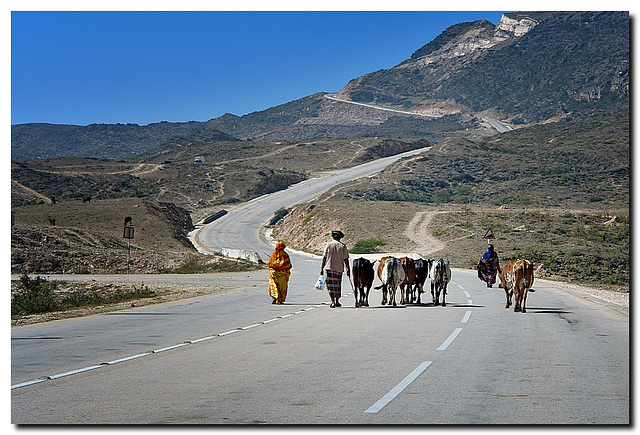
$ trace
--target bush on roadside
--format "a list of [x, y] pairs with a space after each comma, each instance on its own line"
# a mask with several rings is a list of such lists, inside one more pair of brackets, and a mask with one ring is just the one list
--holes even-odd
[[78, 283], [70, 284], [64, 281], [48, 281], [41, 277], [31, 278], [25, 274], [21, 277], [11, 301], [11, 318], [35, 314], [39, 314], [56, 311], [63, 311], [101, 305], [115, 304], [128, 301], [155, 297], [156, 293], [143, 283], [139, 286], [126, 284], [122, 285], [100, 284], [89, 286], [85, 283]]
[[385, 245], [387, 243], [383, 240], [378, 238], [373, 238], [369, 239], [361, 240], [355, 243], [350, 252], [354, 254], [367, 254], [374, 253], [377, 247]]
[[163, 271], [164, 273], [183, 274], [211, 273], [234, 272], [244, 272], [263, 269], [263, 266], [247, 260], [237, 259], [231, 259], [207, 256], [197, 256], [189, 259], [177, 267], [170, 270]]
[[57, 283], [48, 281], [46, 279], [39, 276], [32, 280], [27, 274], [23, 274], [20, 280], [20, 288], [12, 298], [11, 305], [11, 315], [26, 315], [58, 310], [59, 305], [55, 297], [55, 291], [57, 287]]

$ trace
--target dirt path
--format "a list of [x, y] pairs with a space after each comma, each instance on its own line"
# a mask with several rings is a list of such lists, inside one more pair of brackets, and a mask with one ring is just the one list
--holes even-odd
[[38, 197], [42, 199], [46, 202], [50, 204], [52, 203], [52, 199], [47, 196], [38, 192], [37, 191], [22, 184], [12, 179], [12, 183], [18, 187], [28, 192], [33, 195]]
[[408, 224], [404, 234], [410, 240], [415, 244], [417, 250], [423, 255], [427, 256], [442, 249], [446, 246], [444, 242], [433, 237], [429, 233], [428, 228], [436, 214], [441, 212], [417, 212]]
[[[442, 240], [432, 237], [429, 229], [434, 217], [438, 214], [455, 213], [455, 211], [428, 211], [426, 212], [417, 212], [408, 224], [405, 230], [405, 236], [416, 245], [412, 250], [424, 257], [428, 257], [429, 255], [445, 248], [448, 242], [478, 235], [468, 230], [469, 234], [449, 240]], [[629, 313], [629, 293], [609, 290], [597, 285], [580, 285], [537, 278], [537, 282], [544, 282], [549, 285], [553, 285], [562, 290], [580, 295], [589, 298], [594, 298], [607, 304], [611, 304], [613, 308], [628, 315]], [[378, 254], [378, 256], [383, 255], [398, 255], [391, 253], [387, 254]], [[603, 224], [609, 224], [615, 217], [611, 220]]]
[[[409, 240], [415, 244], [414, 250], [424, 256], [428, 256], [433, 253], [441, 250], [446, 247], [447, 241], [443, 241], [430, 235], [429, 227], [435, 215], [439, 214], [454, 213], [455, 211], [429, 211], [425, 212], [417, 212], [407, 226], [404, 233]], [[468, 234], [451, 240], [456, 240], [473, 236], [474, 235], [470, 230]]]

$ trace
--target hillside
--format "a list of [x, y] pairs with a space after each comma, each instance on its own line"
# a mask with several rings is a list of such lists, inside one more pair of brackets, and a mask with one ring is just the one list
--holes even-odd
[[545, 207], [600, 207], [604, 209], [629, 209], [630, 152], [629, 143], [629, 120], [623, 117], [607, 117], [581, 121], [547, 124], [496, 135], [482, 142], [453, 138], [441, 142], [428, 152], [409, 160], [404, 160], [390, 166], [375, 177], [359, 180], [341, 188], [340, 192], [344, 197], [359, 200], [408, 201], [439, 204], [450, 203], [486, 205], [509, 205]]
[[405, 114], [347, 103], [328, 98], [331, 94], [319, 93], [262, 111], [248, 114], [241, 117], [227, 114], [222, 117], [207, 121], [209, 126], [229, 133], [244, 140], [261, 140], [298, 139], [329, 137], [381, 137], [401, 139], [422, 138], [432, 141], [437, 141], [449, 135], [456, 135], [477, 137], [494, 133], [482, 124], [480, 120], [468, 115], [453, 114], [444, 117], [432, 118]]
[[428, 258], [441, 257], [449, 259], [455, 267], [474, 268], [486, 245], [482, 237], [488, 228], [492, 228], [498, 238], [495, 243], [502, 262], [512, 258], [529, 258], [537, 267], [536, 276], [609, 285], [629, 286], [630, 223], [629, 204], [629, 138], [628, 119], [610, 118], [548, 124], [497, 135], [481, 142], [449, 138], [422, 155], [401, 160], [375, 176], [344, 184], [315, 201], [295, 207], [273, 232], [273, 236], [295, 249], [321, 253], [330, 229], [342, 228], [346, 235], [344, 241], [351, 248], [358, 242], [375, 240], [381, 244], [375, 252], [416, 253]]
[[[51, 203], [53, 198], [57, 203], [80, 202], [87, 197], [98, 200], [136, 197], [175, 204], [201, 216], [209, 208], [248, 200], [261, 195], [284, 189], [291, 184], [299, 182], [318, 172], [345, 168], [379, 158], [430, 145], [426, 140], [406, 141], [383, 139], [338, 138], [301, 141], [255, 142], [210, 142], [206, 140], [195, 141], [151, 155], [142, 156], [137, 163], [122, 161], [68, 157], [13, 161], [11, 165], [12, 190], [11, 201], [12, 207]], [[194, 164], [194, 157], [203, 157], [204, 163]]]
[[[11, 273], [127, 273], [128, 240], [123, 238], [124, 218], [130, 216], [135, 230], [131, 245], [130, 270], [141, 273], [158, 272], [179, 266], [197, 253], [185, 236], [193, 227], [190, 216], [185, 210], [171, 204], [148, 201], [136, 198], [93, 201], [89, 203], [67, 201], [55, 204], [45, 203], [12, 208], [13, 220], [11, 243]], [[55, 218], [55, 225], [50, 224], [49, 217]]]
[[178, 144], [183, 137], [205, 135], [211, 140], [221, 141], [238, 140], [222, 132], [208, 130], [205, 123], [192, 121], [184, 123], [175, 123], [163, 122], [140, 126], [136, 124], [93, 124], [86, 126], [46, 124], [27, 124], [11, 125], [11, 143], [12, 159], [30, 159], [66, 156], [116, 159], [129, 158], [151, 151], [168, 141]]
[[[229, 114], [205, 122], [171, 123], [164, 122], [142, 126], [130, 124], [75, 126], [40, 124], [12, 125], [12, 159], [60, 156], [77, 156], [114, 159], [135, 158], [141, 153], [176, 148], [198, 140], [229, 142], [238, 139], [256, 141], [302, 140], [311, 138], [348, 137], [422, 138], [435, 142], [453, 136], [477, 140], [495, 133], [481, 121], [483, 117], [498, 118], [516, 127], [561, 119], [577, 120], [629, 111], [629, 14], [625, 12], [534, 12], [525, 14], [505, 14], [498, 24], [481, 21], [454, 25], [416, 51], [399, 65], [354, 78], [335, 95], [320, 92], [285, 104], [241, 116]], [[371, 104], [377, 108], [350, 103]], [[399, 113], [390, 110], [418, 113]]]

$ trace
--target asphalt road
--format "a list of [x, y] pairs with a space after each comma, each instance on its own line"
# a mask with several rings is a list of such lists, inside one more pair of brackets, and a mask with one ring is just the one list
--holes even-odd
[[510, 131], [514, 130], [512, 128], [498, 120], [489, 118], [483, 118], [483, 120], [487, 122], [499, 132], [501, 133]]
[[[42, 336], [38, 327], [25, 327], [13, 332], [13, 342], [19, 346], [38, 346], [43, 354], [57, 354], [60, 349], [69, 348], [67, 356], [75, 365], [55, 368], [55, 362], [34, 362], [51, 379], [12, 389], [12, 423], [74, 423], [267, 424], [617, 424], [629, 423], [629, 318], [617, 310], [546, 285], [535, 286], [537, 291], [530, 296], [526, 315], [505, 309], [503, 290], [485, 288], [473, 272], [454, 269], [446, 307], [433, 307], [428, 297], [421, 306], [380, 306], [381, 292], [372, 290], [370, 308], [354, 308], [352, 295], [343, 296], [343, 308], [331, 309], [326, 304], [328, 296], [308, 286], [292, 286], [286, 305], [271, 305], [264, 285], [160, 306], [148, 306], [123, 312], [55, 322], [58, 336]], [[70, 343], [92, 335], [101, 336], [101, 347], [94, 337], [73, 350]]]
[[[192, 282], [203, 280], [228, 287], [218, 294], [127, 310], [12, 329], [11, 419], [14, 424], [143, 424], [148, 423], [201, 424], [629, 424], [629, 317], [615, 307], [559, 290], [551, 282], [538, 283], [529, 298], [527, 314], [506, 310], [503, 290], [486, 288], [471, 271], [454, 269], [446, 307], [433, 307], [428, 296], [420, 306], [381, 307], [381, 292], [372, 290], [371, 307], [355, 309], [348, 280], [343, 277], [343, 308], [329, 309], [327, 295], [312, 288], [320, 268], [319, 258], [291, 252], [293, 267], [287, 304], [272, 305], [266, 290], [266, 271], [230, 275], [144, 276], [144, 280]], [[218, 228], [200, 240], [214, 250], [242, 239], [241, 246], [259, 251], [269, 249], [255, 223], [266, 222], [280, 205], [276, 195], [249, 202], [243, 212], [226, 216], [209, 227]], [[308, 191], [283, 200], [298, 202], [320, 193]]]

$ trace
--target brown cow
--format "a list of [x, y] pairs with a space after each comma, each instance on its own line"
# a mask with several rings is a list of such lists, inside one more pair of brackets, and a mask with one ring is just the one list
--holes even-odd
[[352, 271], [354, 287], [355, 305], [356, 308], [361, 307], [369, 307], [368, 299], [370, 290], [374, 279], [374, 271], [373, 264], [368, 259], [362, 258], [353, 259], [352, 267]]
[[505, 308], [510, 308], [512, 300], [512, 295], [515, 295], [514, 312], [521, 312], [526, 313], [526, 301], [529, 290], [533, 284], [534, 279], [533, 272], [533, 265], [530, 261], [521, 259], [517, 260], [511, 260], [506, 263], [500, 275], [501, 281], [506, 293], [507, 301]]
[[49, 223], [51, 226], [55, 226], [56, 225], [56, 221], [55, 218], [49, 216], [48, 219]]
[[400, 283], [401, 299], [400, 303], [405, 304], [412, 303], [412, 289], [414, 284], [416, 272], [415, 267], [415, 263], [413, 259], [408, 257], [401, 257], [400, 260], [402, 264], [405, 274], [404, 280]]

